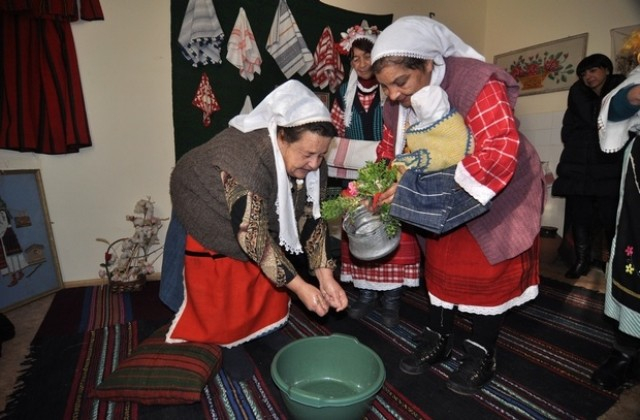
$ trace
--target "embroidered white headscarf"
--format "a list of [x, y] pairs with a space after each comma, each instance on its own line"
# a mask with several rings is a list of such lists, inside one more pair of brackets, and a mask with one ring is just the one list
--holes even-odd
[[[472, 58], [485, 61], [485, 58], [474, 49], [463, 41], [447, 27], [441, 23], [425, 16], [406, 16], [399, 18], [382, 31], [374, 45], [371, 55], [372, 64], [382, 57], [397, 56], [433, 60], [434, 64], [430, 84], [434, 86], [440, 86], [446, 71], [445, 63], [443, 58], [450, 57], [459, 57]], [[397, 139], [402, 139], [406, 116], [402, 111], [399, 115]], [[401, 141], [397, 141], [396, 149], [402, 149]]]
[[[331, 122], [331, 116], [328, 109], [314, 93], [300, 82], [296, 80], [289, 80], [278, 87], [269, 94], [249, 113], [236, 116], [230, 120], [229, 125], [245, 133], [259, 129], [267, 128], [272, 144], [276, 166], [278, 187], [276, 208], [279, 218], [280, 244], [289, 251], [297, 254], [303, 252], [299, 239], [292, 197], [290, 192], [292, 187], [277, 140], [277, 127], [294, 127], [313, 122]], [[315, 219], [320, 218], [320, 197], [319, 170], [307, 173], [305, 180], [308, 195], [307, 200], [312, 202], [312, 212]]]
[[[347, 32], [342, 32], [341, 35], [342, 40], [336, 45], [337, 50], [343, 55], [348, 55], [351, 51], [353, 42], [358, 39], [367, 39], [374, 45], [380, 32], [376, 26], [370, 26], [366, 20], [363, 20], [360, 25], [353, 26], [347, 29]], [[349, 127], [351, 123], [352, 108], [357, 88], [358, 77], [355, 69], [351, 68], [344, 99], [345, 105], [343, 119], [345, 127]]]

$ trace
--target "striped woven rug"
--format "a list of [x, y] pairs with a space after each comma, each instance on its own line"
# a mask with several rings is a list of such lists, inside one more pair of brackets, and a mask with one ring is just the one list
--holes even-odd
[[[23, 374], [1, 418], [14, 419], [48, 418], [57, 419], [187, 419], [286, 419], [287, 415], [281, 397], [270, 376], [270, 363], [277, 350], [288, 342], [303, 337], [336, 333], [352, 335], [379, 354], [386, 366], [387, 378], [366, 419], [493, 418], [568, 419], [597, 418], [615, 403], [619, 394], [601, 390], [590, 383], [589, 376], [607, 354], [613, 331], [603, 316], [603, 295], [543, 278], [538, 299], [509, 313], [498, 341], [498, 373], [495, 379], [474, 397], [464, 397], [446, 390], [446, 378], [459, 364], [461, 344], [470, 332], [471, 324], [465, 317], [457, 317], [453, 358], [419, 376], [405, 375], [397, 369], [399, 360], [414, 348], [411, 338], [421, 328], [428, 306], [424, 288], [405, 290], [401, 312], [401, 324], [392, 330], [384, 326], [378, 311], [361, 321], [355, 321], [342, 314], [333, 313], [324, 319], [311, 315], [296, 302], [292, 305], [290, 321], [285, 327], [266, 338], [249, 343], [245, 347], [255, 367], [253, 378], [247, 381], [234, 382], [222, 371], [211, 378], [204, 390], [200, 404], [169, 406], [144, 406], [132, 403], [112, 403], [88, 398], [87, 394], [142, 340], [171, 318], [171, 314], [157, 299], [158, 283], [150, 281], [141, 292], [113, 294], [104, 286], [59, 291], [35, 338]], [[355, 299], [355, 290], [347, 287], [350, 299]]]

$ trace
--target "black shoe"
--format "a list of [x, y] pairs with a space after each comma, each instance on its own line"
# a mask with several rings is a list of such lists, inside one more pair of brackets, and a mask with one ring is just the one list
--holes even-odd
[[453, 339], [452, 334], [441, 334], [425, 327], [425, 331], [421, 335], [421, 341], [412, 354], [403, 358], [400, 363], [400, 370], [411, 375], [419, 375], [425, 372], [430, 366], [444, 361], [449, 358], [452, 349]]
[[359, 295], [358, 300], [351, 305], [348, 310], [348, 315], [352, 318], [357, 320], [361, 319], [365, 317], [375, 308], [377, 301], [377, 291], [365, 289], [361, 289]]
[[605, 362], [597, 369], [593, 373], [591, 377], [592, 382], [607, 390], [615, 390], [631, 384], [638, 378], [638, 356], [633, 356], [625, 354], [615, 349], [613, 349]]
[[381, 315], [383, 324], [387, 327], [392, 328], [398, 325], [400, 321], [399, 311], [400, 307], [400, 301], [402, 294], [402, 287], [395, 289], [382, 292], [382, 306]]
[[465, 340], [463, 344], [465, 352], [458, 370], [451, 374], [447, 383], [447, 387], [451, 390], [459, 394], [466, 395], [473, 395], [495, 377], [496, 365], [495, 354], [493, 351], [489, 352], [481, 346], [470, 340]]
[[590, 269], [590, 263], [586, 261], [579, 260], [565, 273], [565, 277], [571, 279], [576, 279], [580, 277], [589, 273]]

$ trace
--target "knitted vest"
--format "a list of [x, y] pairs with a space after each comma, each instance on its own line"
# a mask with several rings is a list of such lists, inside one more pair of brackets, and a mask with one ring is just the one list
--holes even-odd
[[[517, 157], [517, 165], [514, 175], [507, 185], [492, 201], [492, 208], [483, 215], [466, 224], [490, 263], [494, 264], [516, 256], [530, 248], [539, 234], [544, 203], [544, 185], [543, 174], [538, 154], [525, 136], [520, 132], [520, 144]], [[489, 80], [498, 80], [505, 84], [510, 104], [514, 108], [518, 96], [519, 86], [511, 76], [499, 67], [473, 59], [450, 57], [445, 59], [446, 71], [441, 87], [447, 92], [452, 107], [456, 108], [465, 118], [480, 92]], [[396, 133], [399, 104], [388, 100], [385, 104], [384, 115], [385, 124]]]

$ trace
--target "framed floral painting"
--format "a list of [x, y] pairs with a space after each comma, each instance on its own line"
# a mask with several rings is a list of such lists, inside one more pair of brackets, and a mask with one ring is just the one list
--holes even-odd
[[0, 171], [0, 249], [0, 311], [5, 311], [61, 289], [63, 285], [43, 188], [39, 169], [27, 170], [10, 170]]
[[547, 93], [556, 91], [567, 90], [577, 80], [576, 71], [577, 64], [585, 57], [588, 37], [588, 32], [573, 36], [535, 45], [495, 56], [493, 63], [503, 68], [519, 82], [521, 89], [520, 96]]

